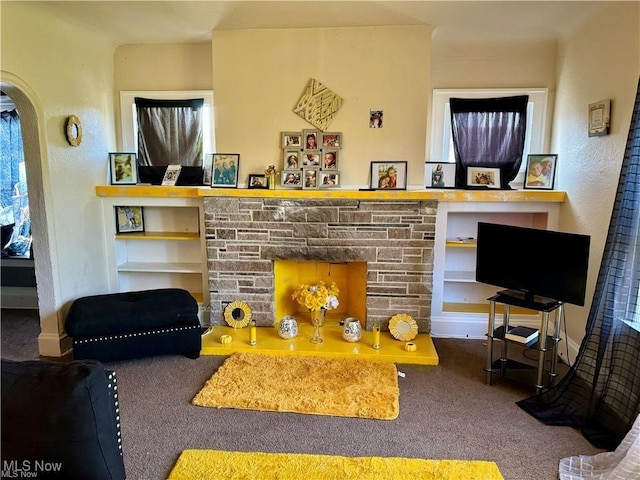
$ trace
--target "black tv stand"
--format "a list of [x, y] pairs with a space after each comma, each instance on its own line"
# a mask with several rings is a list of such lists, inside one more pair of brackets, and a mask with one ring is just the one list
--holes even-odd
[[559, 301], [544, 297], [534, 295], [530, 293], [517, 290], [502, 290], [497, 293], [497, 301], [504, 303], [500, 299], [508, 300], [509, 304], [540, 311], [548, 311], [557, 308], [561, 303]]

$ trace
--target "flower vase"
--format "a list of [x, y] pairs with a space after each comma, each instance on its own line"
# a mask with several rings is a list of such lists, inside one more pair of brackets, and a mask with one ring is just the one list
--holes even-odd
[[310, 340], [311, 343], [318, 344], [322, 343], [323, 341], [322, 337], [320, 333], [320, 327], [322, 327], [324, 323], [324, 319], [326, 310], [321, 309], [314, 311], [310, 311], [311, 319], [314, 329], [313, 337]]

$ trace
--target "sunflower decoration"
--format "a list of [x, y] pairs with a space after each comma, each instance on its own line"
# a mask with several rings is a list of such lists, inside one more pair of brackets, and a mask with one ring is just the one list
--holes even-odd
[[404, 314], [395, 314], [389, 322], [389, 329], [393, 337], [401, 341], [407, 342], [415, 338], [418, 333], [418, 326], [414, 319], [410, 315]]
[[292, 299], [296, 301], [310, 311], [317, 311], [322, 309], [327, 310], [336, 308], [339, 304], [338, 298], [339, 290], [333, 281], [328, 287], [325, 282], [321, 281], [314, 285], [300, 284], [295, 290], [292, 295]]

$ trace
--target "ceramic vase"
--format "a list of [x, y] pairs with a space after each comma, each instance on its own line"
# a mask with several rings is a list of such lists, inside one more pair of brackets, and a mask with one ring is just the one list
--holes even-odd
[[361, 325], [358, 319], [352, 317], [348, 317], [344, 322], [342, 334], [343, 339], [349, 342], [357, 342], [361, 339], [362, 335], [362, 330]]

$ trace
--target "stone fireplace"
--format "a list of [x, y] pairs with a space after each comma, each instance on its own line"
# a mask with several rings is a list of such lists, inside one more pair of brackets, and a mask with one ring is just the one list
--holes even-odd
[[277, 312], [274, 297], [274, 261], [289, 260], [333, 263], [366, 262], [366, 319], [361, 319], [368, 330], [374, 322], [380, 322], [384, 328], [391, 317], [399, 312], [409, 314], [417, 321], [420, 333], [429, 333], [433, 274], [433, 248], [437, 202], [432, 200], [363, 200], [347, 198], [315, 198], [312, 193], [304, 198], [246, 197], [208, 197], [204, 199], [206, 240], [211, 317], [211, 325], [224, 324], [223, 309], [227, 303], [241, 299], [250, 306], [257, 326], [272, 326]]

